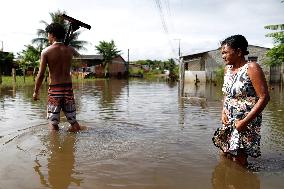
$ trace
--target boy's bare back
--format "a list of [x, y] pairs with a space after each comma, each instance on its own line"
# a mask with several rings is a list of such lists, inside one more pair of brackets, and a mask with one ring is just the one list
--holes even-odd
[[49, 69], [49, 76], [50, 82], [49, 80], [50, 85], [67, 83], [71, 83], [72, 81], [70, 73], [72, 59], [74, 55], [78, 55], [78, 54], [72, 47], [64, 45], [63, 43], [59, 42], [55, 42], [50, 46], [48, 47], [42, 52], [41, 61], [44, 65], [46, 63]]

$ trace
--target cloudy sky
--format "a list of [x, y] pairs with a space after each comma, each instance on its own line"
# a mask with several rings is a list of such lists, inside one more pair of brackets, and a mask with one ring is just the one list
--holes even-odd
[[149, 59], [154, 59], [165, 60], [169, 58], [177, 58], [179, 45], [181, 50], [182, 55], [186, 55], [218, 48], [221, 40], [233, 34], [243, 34], [248, 40], [250, 44], [266, 47], [273, 47], [273, 40], [264, 36], [270, 31], [263, 28], [266, 25], [284, 23], [284, 4], [279, 0], [79, 0], [10, 0], [6, 1], [2, 0], [1, 5], [0, 18], [0, 48], [3, 43], [4, 50], [16, 53], [22, 51], [25, 45], [31, 44], [32, 39], [37, 37], [36, 32], [39, 28], [44, 29], [45, 27], [39, 20], [43, 20], [49, 23], [51, 22], [49, 13], [59, 10], [66, 11], [68, 15], [84, 22], [92, 26], [91, 30], [81, 28], [82, 33], [79, 39], [91, 42], [87, 47], [88, 51], [81, 51], [80, 54], [96, 54], [95, 46], [102, 40], [109, 41], [113, 39], [118, 49], [122, 51], [122, 56], [127, 60], [127, 49], [129, 49], [130, 55], [130, 60]]

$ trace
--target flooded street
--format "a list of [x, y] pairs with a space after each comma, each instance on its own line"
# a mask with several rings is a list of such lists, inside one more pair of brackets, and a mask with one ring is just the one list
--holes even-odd
[[0, 189], [13, 188], [73, 188], [108, 189], [113, 188], [136, 189], [186, 189], [190, 188], [199, 189], [247, 188], [252, 189], [268, 188], [273, 189], [284, 188], [284, 91], [277, 85], [270, 88], [271, 101], [263, 113], [262, 139], [261, 144], [262, 157], [255, 159], [249, 159], [250, 169], [243, 169], [228, 160], [220, 158], [218, 150], [212, 143], [211, 138], [216, 128], [221, 126], [220, 116], [222, 95], [220, 86], [209, 85], [199, 86], [186, 86], [185, 91], [192, 98], [178, 99], [178, 85], [159, 81], [152, 82], [141, 80], [95, 80], [73, 84], [77, 107], [77, 117], [80, 124], [86, 129], [76, 134], [67, 132], [68, 124], [63, 114], [61, 116], [60, 131], [56, 133], [50, 132], [47, 126], [46, 111], [47, 85], [41, 87], [40, 101], [36, 102], [32, 101], [33, 86], [0, 88]]

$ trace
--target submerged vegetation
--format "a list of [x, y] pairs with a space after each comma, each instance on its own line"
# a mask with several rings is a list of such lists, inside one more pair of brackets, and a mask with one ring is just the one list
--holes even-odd
[[217, 84], [221, 84], [223, 82], [224, 74], [224, 67], [222, 66], [218, 67], [214, 72], [215, 76], [215, 81]]

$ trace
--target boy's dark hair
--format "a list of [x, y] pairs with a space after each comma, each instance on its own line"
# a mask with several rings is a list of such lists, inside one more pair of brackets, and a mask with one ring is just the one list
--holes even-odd
[[65, 30], [63, 26], [64, 25], [62, 25], [58, 23], [51, 23], [51, 24], [47, 26], [45, 30], [46, 32], [54, 35], [57, 39], [62, 40], [64, 39], [65, 35]]
[[248, 43], [245, 37], [241, 35], [234, 35], [232, 36], [231, 36], [227, 38], [221, 42], [221, 46], [226, 45], [230, 46], [231, 48], [235, 50], [240, 49], [242, 50], [240, 51], [242, 51], [244, 55], [248, 55], [249, 53], [248, 49], [247, 51]]

